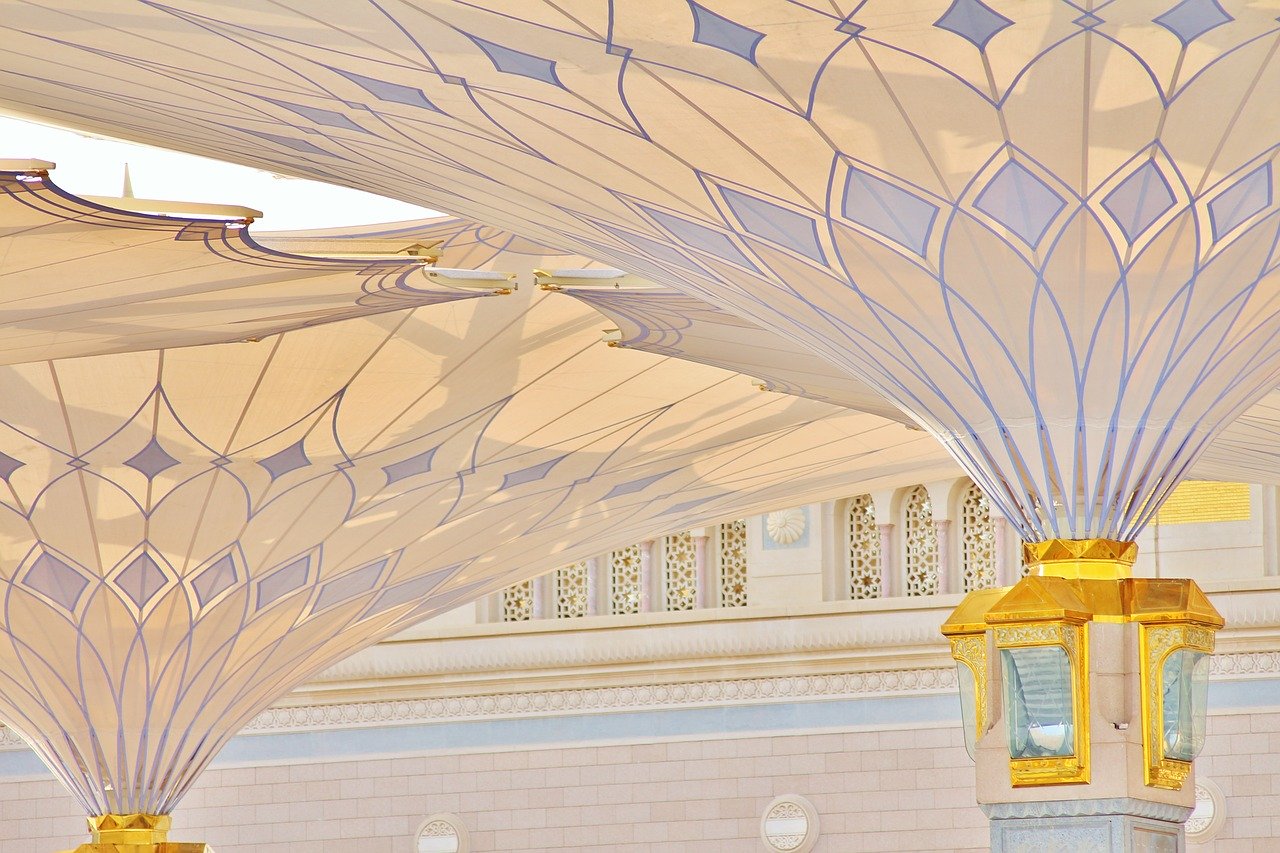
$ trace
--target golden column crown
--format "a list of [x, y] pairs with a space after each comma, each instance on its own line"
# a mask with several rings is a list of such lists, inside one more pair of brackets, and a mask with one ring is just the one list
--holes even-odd
[[88, 817], [88, 824], [91, 834], [91, 841], [76, 848], [72, 853], [214, 853], [203, 843], [168, 842], [168, 835], [171, 825], [171, 816], [136, 813], [131, 814], [110, 814]]
[[1137, 543], [1107, 539], [1051, 539], [1035, 542], [1024, 542], [1023, 547], [1024, 563], [1034, 575], [1072, 579], [1115, 580], [1131, 577], [1138, 550]]

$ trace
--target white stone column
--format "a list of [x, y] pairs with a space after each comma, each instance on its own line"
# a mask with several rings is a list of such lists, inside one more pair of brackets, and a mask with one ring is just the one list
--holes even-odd
[[607, 571], [609, 562], [598, 557], [593, 557], [586, 560], [587, 583], [586, 592], [587, 603], [586, 608], [586, 616], [592, 616], [599, 615], [607, 611], [604, 603], [607, 596], [608, 582]]
[[708, 527], [704, 528], [696, 528], [690, 531], [693, 538], [695, 549], [696, 581], [696, 608], [709, 608], [717, 606], [714, 597], [718, 590], [715, 567], [710, 558], [709, 541], [712, 533], [717, 528]]
[[532, 619], [539, 619], [554, 618], [556, 612], [555, 605], [555, 571], [532, 580]]
[[1277, 487], [1264, 485], [1251, 487], [1251, 493], [1259, 493], [1257, 504], [1262, 517], [1263, 537], [1263, 574], [1267, 576], [1280, 575], [1280, 549], [1278, 549], [1277, 524], [1278, 514]]
[[958, 568], [952, 565], [950, 532], [952, 523], [950, 519], [934, 520], [934, 525], [937, 549], [938, 594], [944, 594], [954, 591], [958, 591], [963, 585], [953, 581], [959, 574]]
[[662, 588], [662, 581], [660, 567], [655, 568], [654, 552], [655, 546], [655, 540], [645, 540], [639, 544], [640, 552], [640, 612], [650, 612], [663, 609]]
[[896, 558], [895, 539], [894, 535], [895, 527], [894, 523], [882, 523], [877, 525], [880, 538], [881, 576], [881, 597], [889, 597], [901, 594], [900, 590], [901, 586], [898, 580], [899, 575]]

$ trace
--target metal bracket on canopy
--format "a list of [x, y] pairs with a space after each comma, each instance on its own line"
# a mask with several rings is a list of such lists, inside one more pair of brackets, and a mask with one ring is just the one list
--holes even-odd
[[511, 273], [480, 270], [454, 269], [429, 267], [424, 270], [427, 276], [447, 285], [463, 289], [488, 290], [500, 295], [508, 295], [518, 288], [516, 273]]
[[638, 290], [661, 289], [660, 286], [648, 280], [617, 269], [558, 269], [549, 271], [534, 269], [535, 282], [541, 290], [554, 292], [569, 289], [595, 289]]

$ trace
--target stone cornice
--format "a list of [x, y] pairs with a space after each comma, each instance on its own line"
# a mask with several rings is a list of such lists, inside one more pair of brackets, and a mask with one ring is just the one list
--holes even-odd
[[[954, 690], [954, 668], [937, 626], [961, 597], [956, 595], [910, 600], [829, 603], [802, 610], [742, 609], [478, 626], [382, 643], [344, 662], [251, 721], [245, 734], [406, 725], [568, 714], [602, 713], [802, 701], [938, 694]], [[1214, 589], [1210, 597], [1228, 620], [1212, 662], [1212, 678], [1231, 681], [1280, 677], [1280, 585], [1267, 582]], [[0, 750], [25, 746], [10, 730], [0, 728]]]
[[244, 731], [250, 733], [346, 728], [574, 714], [639, 711], [779, 702], [862, 698], [949, 693], [956, 687], [954, 668], [925, 669], [705, 681], [676, 683], [464, 695], [448, 697], [323, 705], [275, 707], [258, 716]]
[[[424, 698], [475, 692], [577, 686], [614, 686], [694, 680], [711, 673], [736, 677], [940, 668], [952, 665], [948, 648], [937, 629], [962, 596], [948, 595], [927, 598], [822, 603], [806, 608], [746, 608], [484, 625], [429, 631], [425, 625], [409, 636], [378, 644], [339, 663], [285, 700], [284, 705], [363, 699]], [[1217, 640], [1220, 654], [1280, 651], [1280, 580], [1266, 579], [1250, 582], [1206, 586], [1228, 624]]]
[[438, 687], [454, 690], [461, 684], [592, 680], [592, 686], [619, 679], [631, 684], [644, 680], [693, 677], [698, 671], [735, 669], [734, 675], [797, 674], [816, 669], [825, 672], [898, 669], [947, 666], [950, 660], [937, 628], [961, 596], [941, 596], [922, 602], [876, 607], [877, 602], [840, 602], [801, 611], [764, 609], [716, 610], [475, 626], [450, 634], [386, 642], [353, 656], [327, 671], [290, 698], [305, 701], [350, 690], [431, 691]]

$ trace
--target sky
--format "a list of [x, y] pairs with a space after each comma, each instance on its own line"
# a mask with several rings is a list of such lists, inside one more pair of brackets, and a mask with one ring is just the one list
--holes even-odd
[[51, 181], [70, 193], [80, 195], [121, 196], [125, 164], [129, 166], [133, 195], [137, 198], [239, 205], [264, 212], [255, 230], [271, 231], [349, 226], [427, 218], [438, 214], [434, 211], [352, 189], [276, 175], [264, 171], [187, 154], [85, 134], [0, 115], [0, 159], [35, 159], [55, 162], [58, 167], [51, 172]]

